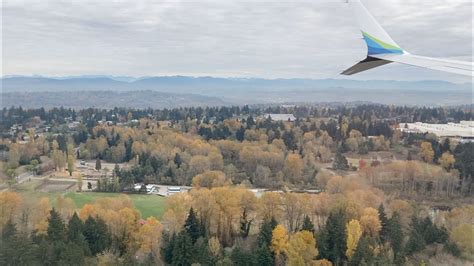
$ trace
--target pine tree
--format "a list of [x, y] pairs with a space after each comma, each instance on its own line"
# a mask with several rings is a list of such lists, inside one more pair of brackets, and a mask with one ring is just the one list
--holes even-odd
[[50, 212], [50, 217], [48, 218], [47, 239], [52, 242], [58, 241], [63, 242], [66, 240], [66, 230], [65, 225], [62, 220], [58, 212], [53, 208]]
[[240, 246], [236, 246], [233, 250], [230, 256], [234, 266], [246, 266], [259, 265], [261, 264], [256, 264], [256, 260], [254, 254], [249, 252], [244, 251]]
[[270, 266], [274, 265], [274, 259], [273, 255], [268, 246], [262, 245], [256, 250], [256, 259], [257, 265], [264, 266]]
[[387, 224], [387, 239], [390, 243], [392, 247], [393, 253], [394, 251], [394, 262], [398, 265], [403, 264], [404, 262], [403, 245], [404, 234], [403, 236], [403, 231], [400, 219], [400, 216], [396, 211], [388, 221]]
[[384, 243], [388, 240], [388, 218], [387, 218], [383, 204], [380, 204], [378, 209], [378, 213], [381, 226], [381, 227], [380, 234], [379, 232], [381, 242]]
[[308, 231], [313, 233], [315, 232], [314, 225], [308, 215], [305, 215], [303, 222], [303, 224], [301, 230], [304, 231]]
[[179, 153], [176, 153], [174, 159], [174, 163], [176, 164], [177, 168], [181, 168], [180, 167], [183, 161], [182, 160], [181, 155], [180, 157]]
[[412, 221], [410, 234], [409, 239], [405, 247], [406, 253], [409, 255], [416, 253], [423, 250], [425, 248], [426, 244], [418, 218], [415, 216], [413, 216]]
[[272, 233], [275, 228], [277, 224], [276, 220], [272, 217], [271, 219], [265, 219], [261, 225], [259, 234], [257, 238], [257, 243], [259, 247], [264, 246], [269, 247], [271, 243], [272, 237]]
[[[338, 264], [345, 260], [346, 242], [346, 232], [345, 234], [346, 220], [345, 215], [343, 211], [339, 211], [335, 212], [332, 212], [327, 219], [324, 231], [320, 237], [318, 244], [321, 250], [319, 250], [321, 258], [325, 258], [328, 259], [335, 264]], [[320, 242], [323, 241], [324, 243]]]
[[190, 265], [194, 262], [193, 258], [194, 258], [193, 252], [194, 250], [191, 237], [190, 237], [186, 231], [183, 231], [179, 233], [173, 246], [172, 257], [172, 261], [171, 265], [181, 266]]
[[98, 217], [96, 218], [89, 216], [84, 224], [84, 231], [83, 233], [87, 242], [92, 255], [94, 256], [99, 253], [110, 247], [111, 241], [111, 237], [109, 232], [107, 226], [103, 220]]
[[41, 262], [37, 260], [36, 253], [36, 249], [31, 240], [28, 236], [18, 232], [14, 223], [10, 219], [4, 226], [1, 233], [0, 244], [0, 265], [39, 265]]
[[333, 164], [333, 169], [338, 170], [348, 170], [349, 168], [348, 162], [345, 156], [338, 150], [335, 156], [335, 158]]
[[374, 265], [370, 262], [374, 257], [374, 255], [370, 247], [369, 241], [368, 237], [364, 237], [362, 238], [361, 238], [349, 264], [350, 265], [358, 266], [359, 265]]
[[171, 264], [173, 260], [173, 250], [176, 240], [176, 234], [174, 233], [170, 236], [169, 232], [164, 232], [163, 234], [161, 247], [160, 252], [161, 257], [166, 264]]
[[99, 157], [96, 161], [95, 168], [97, 171], [101, 170], [101, 161]]
[[242, 126], [236, 131], [235, 136], [236, 134], [236, 139], [241, 142], [244, 140], [245, 135], [245, 131], [246, 131], [244, 127]]
[[192, 207], [191, 207], [189, 211], [189, 213], [184, 225], [184, 228], [187, 233], [191, 238], [193, 244], [195, 243], [197, 239], [201, 236], [200, 227], [196, 212], [195, 213]]
[[85, 239], [85, 237], [83, 234], [84, 227], [84, 223], [82, 221], [78, 216], [76, 212], [75, 212], [68, 222], [67, 231], [67, 238], [69, 242], [73, 243], [79, 247], [82, 251], [83, 249], [84, 254], [88, 254], [89, 250], [88, 244]]

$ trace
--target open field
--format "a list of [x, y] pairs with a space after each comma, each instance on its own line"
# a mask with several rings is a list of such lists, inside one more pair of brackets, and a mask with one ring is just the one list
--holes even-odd
[[[159, 218], [163, 215], [165, 207], [165, 198], [160, 196], [151, 195], [126, 194], [131, 198], [133, 203], [136, 208], [140, 211], [142, 218], [146, 218], [152, 216]], [[87, 203], [91, 203], [98, 199], [108, 197], [116, 197], [122, 193], [110, 193], [88, 192], [70, 192], [65, 194], [65, 197], [71, 198], [75, 203], [78, 208], [80, 208]]]
[[[80, 208], [87, 203], [92, 203], [100, 198], [113, 197], [118, 197], [121, 193], [109, 193], [62, 191], [54, 190], [49, 192], [44, 190], [45, 186], [49, 187], [54, 186], [54, 182], [58, 182], [58, 184], [62, 184], [65, 181], [56, 181], [52, 178], [47, 181], [39, 180], [34, 180], [20, 184], [15, 187], [15, 190], [22, 195], [24, 200], [29, 203], [33, 203], [38, 202], [41, 197], [48, 197], [52, 205], [54, 206], [58, 195], [63, 195], [73, 200], [77, 208]], [[166, 199], [163, 197], [155, 195], [125, 194], [130, 197], [135, 207], [140, 211], [142, 218], [146, 218], [150, 216], [161, 218], [164, 212]]]

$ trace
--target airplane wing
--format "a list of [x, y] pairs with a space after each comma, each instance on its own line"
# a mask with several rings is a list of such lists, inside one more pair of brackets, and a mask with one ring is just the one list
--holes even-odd
[[363, 37], [367, 45], [368, 51], [367, 58], [341, 73], [345, 75], [351, 75], [394, 62], [409, 65], [441, 71], [468, 76], [474, 76], [474, 64], [471, 62], [467, 62], [443, 59], [419, 56], [410, 54], [399, 46], [385, 31], [359, 0], [348, 0], [353, 9], [361, 29]]

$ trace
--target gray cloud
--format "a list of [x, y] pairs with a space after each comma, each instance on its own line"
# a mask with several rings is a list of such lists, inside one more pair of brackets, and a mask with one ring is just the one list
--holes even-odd
[[[154, 1], [114, 1], [4, 0], [2, 34], [3, 74], [37, 74], [53, 76], [64, 75], [101, 74], [144, 76], [149, 75], [206, 75], [215, 76], [284, 78], [295, 77], [318, 78], [341, 78], [338, 73], [364, 57], [366, 50], [350, 10], [343, 0], [247, 1], [213, 0], [191, 1], [170, 0]], [[423, 1], [407, 0], [391, 1], [363, 0], [367, 7], [398, 43], [410, 52], [430, 56], [457, 58], [472, 60], [472, 0], [443, 0]], [[454, 81], [470, 81], [456, 76], [394, 64], [356, 76], [362, 79], [442, 79]]]

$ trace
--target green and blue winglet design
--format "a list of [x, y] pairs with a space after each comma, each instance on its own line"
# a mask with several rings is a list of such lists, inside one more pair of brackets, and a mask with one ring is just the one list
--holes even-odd
[[378, 39], [363, 31], [362, 32], [363, 36], [366, 43], [368, 47], [368, 55], [383, 54], [403, 54], [403, 49], [400, 48], [400, 47], [388, 44]]

